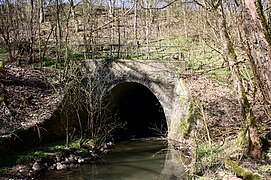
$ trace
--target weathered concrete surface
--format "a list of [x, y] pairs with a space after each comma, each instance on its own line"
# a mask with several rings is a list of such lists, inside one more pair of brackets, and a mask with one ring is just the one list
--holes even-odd
[[189, 111], [189, 102], [188, 93], [186, 88], [182, 81], [177, 75], [176, 70], [180, 66], [179, 62], [175, 61], [155, 61], [151, 60], [141, 61], [132, 60], [102, 61], [92, 61], [85, 61], [86, 74], [88, 72], [90, 77], [97, 77], [102, 78], [106, 85], [105, 87], [108, 92], [113, 88], [119, 84], [126, 82], [135, 82], [143, 85], [149, 89], [156, 97], [159, 101], [164, 111], [167, 122], [168, 128], [168, 137], [176, 140], [180, 134], [180, 122], [186, 119], [188, 115]]

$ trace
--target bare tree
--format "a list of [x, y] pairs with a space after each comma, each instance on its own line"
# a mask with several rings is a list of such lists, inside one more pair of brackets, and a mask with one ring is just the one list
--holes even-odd
[[73, 62], [68, 71], [66, 76], [68, 84], [63, 89], [66, 95], [62, 103], [61, 110], [61, 116], [66, 120], [62, 120], [64, 126], [66, 131], [66, 144], [68, 144], [73, 137], [71, 136], [75, 128], [80, 137], [79, 145], [82, 146], [86, 140], [92, 139], [95, 143], [96, 146], [99, 146], [112, 136], [114, 131], [119, 128], [123, 127], [125, 124], [118, 122], [117, 116], [112, 115], [111, 111], [112, 103], [106, 100], [110, 97], [110, 92], [108, 92], [108, 82], [110, 82], [112, 77], [111, 73], [104, 70], [104, 66], [98, 67], [91, 76], [88, 71], [83, 65]]
[[249, 134], [247, 135], [248, 141], [248, 152], [250, 156], [254, 158], [261, 159], [262, 155], [262, 148], [260, 144], [260, 139], [256, 124], [256, 119], [254, 114], [252, 110], [252, 107], [247, 94], [246, 90], [244, 86], [244, 80], [241, 73], [239, 66], [237, 54], [235, 47], [231, 38], [230, 33], [227, 26], [227, 20], [225, 12], [225, 7], [221, 2], [220, 7], [221, 11], [220, 12], [220, 32], [225, 53], [225, 55], [226, 59], [227, 59], [233, 82], [234, 88], [235, 86], [235, 91], [239, 98], [239, 102], [241, 106], [242, 114], [245, 126], [245, 133], [243, 134]]

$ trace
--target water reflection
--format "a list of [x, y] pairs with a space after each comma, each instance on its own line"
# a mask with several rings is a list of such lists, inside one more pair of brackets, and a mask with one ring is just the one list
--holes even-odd
[[80, 166], [79, 168], [68, 171], [55, 172], [50, 172], [40, 179], [95, 179], [99, 180], [116, 179], [127, 179], [131, 180], [146, 179], [182, 179], [185, 173], [184, 168], [179, 162], [175, 151], [167, 149], [165, 140], [135, 140], [133, 141], [128, 141], [122, 142], [117, 144], [107, 156], [102, 160], [98, 160], [88, 165]]
[[174, 149], [172, 145], [169, 145], [167, 149], [167, 153], [166, 156], [163, 170], [161, 172], [159, 179], [164, 180], [173, 180], [188, 179], [187, 169], [184, 165], [183, 160], [183, 154], [179, 151]]

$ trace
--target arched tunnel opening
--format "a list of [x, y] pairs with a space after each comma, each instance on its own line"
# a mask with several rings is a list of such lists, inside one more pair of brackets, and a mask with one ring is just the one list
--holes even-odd
[[109, 113], [116, 118], [117, 122], [124, 124], [124, 127], [117, 129], [114, 135], [115, 138], [124, 139], [135, 138], [150, 137], [165, 136], [167, 132], [167, 124], [164, 112], [162, 107], [155, 95], [151, 92], [148, 88], [141, 84], [133, 82], [126, 82], [118, 85], [113, 88], [109, 93], [109, 97], [107, 97], [107, 101], [109, 101], [110, 107]]

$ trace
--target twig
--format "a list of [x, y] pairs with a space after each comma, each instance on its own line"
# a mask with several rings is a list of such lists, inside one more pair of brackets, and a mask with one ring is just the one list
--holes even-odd
[[199, 73], [201, 74], [206, 73], [220, 69], [222, 69], [235, 66], [242, 63], [246, 63], [244, 62], [248, 59], [246, 59], [242, 61], [239, 61], [235, 63], [232, 65], [223, 66], [215, 68], [210, 69], [202, 72]]
[[210, 135], [210, 134], [206, 120], [206, 116], [204, 110], [203, 111], [203, 107], [200, 103], [200, 105], [198, 105], [202, 114], [203, 118], [204, 127], [205, 127], [207, 134], [209, 145], [213, 144], [212, 143], [212, 141]]
[[[117, 19], [121, 17], [118, 16], [114, 16], [116, 17], [113, 17], [113, 19], [107, 22], [99, 27], [98, 27], [91, 32], [95, 32], [98, 31], [102, 29], [108, 25], [112, 23]], [[122, 17], [126, 16], [134, 7], [135, 6], [135, 2], [134, 5], [123, 14]]]
[[22, 143], [23, 141], [19, 136], [14, 133], [10, 133], [13, 135], [18, 138]]
[[[174, 3], [178, 1], [179, 0], [172, 0], [172, 1], [165, 5], [165, 6], [153, 8], [155, 7], [152, 8], [148, 7], [147, 8], [145, 7], [141, 4], [140, 5], [141, 8], [144, 9], [152, 9], [161, 10], [166, 8]], [[197, 1], [195, 0], [190, 0], [192, 1], [179, 2], [182, 4], [197, 4], [199, 6], [204, 8], [205, 6]]]

